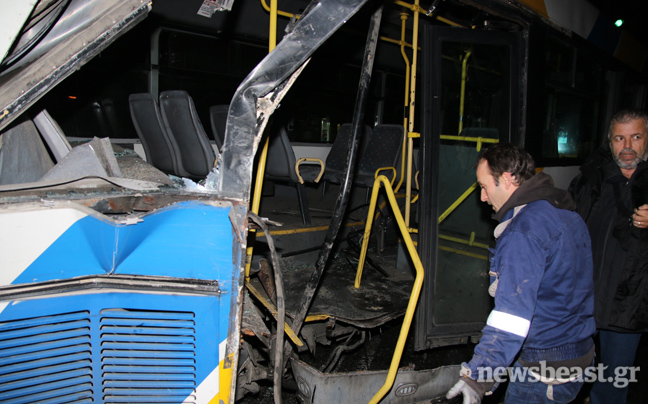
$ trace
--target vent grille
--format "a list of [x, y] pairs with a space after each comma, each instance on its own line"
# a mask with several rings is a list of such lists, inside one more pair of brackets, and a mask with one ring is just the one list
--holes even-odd
[[91, 327], [90, 314], [86, 311], [76, 312], [0, 323], [0, 403], [35, 403], [92, 402], [92, 368]]
[[195, 402], [196, 375], [195, 340], [195, 317], [193, 313], [185, 312], [164, 312], [137, 310], [108, 309], [101, 312], [100, 327], [103, 399], [104, 403], [140, 403]]
[[91, 311], [83, 311], [10, 321], [0, 322], [0, 403], [90, 403], [94, 402], [117, 403], [196, 403], [196, 323], [194, 313], [188, 312], [115, 309], [103, 309], [98, 316]]

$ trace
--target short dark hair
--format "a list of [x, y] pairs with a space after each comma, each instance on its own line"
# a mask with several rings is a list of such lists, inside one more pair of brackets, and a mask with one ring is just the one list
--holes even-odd
[[645, 111], [637, 109], [624, 109], [615, 113], [610, 120], [607, 137], [610, 142], [612, 133], [614, 125], [621, 123], [625, 124], [638, 119], [643, 119], [646, 128], [648, 131], [648, 115]]
[[478, 156], [477, 161], [477, 165], [483, 161], [487, 162], [492, 176], [493, 176], [496, 185], [499, 185], [499, 178], [505, 172], [510, 172], [515, 178], [515, 184], [520, 185], [526, 180], [535, 175], [535, 164], [531, 155], [521, 147], [510, 143], [497, 143], [481, 151]]

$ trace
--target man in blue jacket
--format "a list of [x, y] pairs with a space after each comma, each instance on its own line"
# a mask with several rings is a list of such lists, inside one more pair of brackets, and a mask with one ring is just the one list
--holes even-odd
[[491, 205], [500, 224], [495, 229], [496, 247], [492, 252], [490, 266], [491, 284], [489, 291], [495, 300], [495, 306], [488, 319], [479, 343], [470, 362], [462, 364], [460, 379], [447, 394], [448, 399], [463, 394], [464, 404], [476, 404], [496, 387], [497, 376], [503, 376], [502, 370], [516, 362], [510, 371], [505, 403], [568, 403], [576, 397], [583, 384], [585, 369], [592, 364], [594, 353], [593, 335], [595, 331], [591, 248], [588, 230], [583, 220], [574, 210], [576, 206], [568, 192], [554, 187], [551, 177], [541, 172], [536, 175], [533, 158], [520, 147], [509, 144], [497, 144], [479, 153], [476, 179], [481, 189], [481, 200]]

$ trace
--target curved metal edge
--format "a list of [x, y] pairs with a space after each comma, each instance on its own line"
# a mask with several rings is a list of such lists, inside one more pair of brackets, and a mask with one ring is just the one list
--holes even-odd
[[50, 281], [33, 284], [10, 285], [0, 288], [0, 301], [9, 301], [48, 295], [69, 293], [97, 289], [106, 289], [125, 290], [141, 292], [190, 294], [195, 295], [205, 295], [220, 296], [221, 292], [218, 286], [218, 281], [176, 278], [153, 276], [123, 275], [94, 275], [62, 280]]
[[274, 110], [266, 109], [262, 115], [257, 113], [257, 100], [280, 88], [289, 76], [305, 63], [314, 51], [362, 7], [366, 0], [323, 0], [314, 5], [307, 15], [302, 16], [291, 33], [287, 34], [277, 46], [248, 76], [237, 89], [229, 108], [223, 150], [216, 169], [216, 182], [218, 191], [221, 196], [248, 201], [249, 199], [254, 156], [258, 147], [265, 124]]

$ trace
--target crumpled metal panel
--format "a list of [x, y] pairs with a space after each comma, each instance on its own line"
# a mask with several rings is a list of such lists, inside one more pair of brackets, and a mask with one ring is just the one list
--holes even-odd
[[332, 0], [311, 3], [308, 8], [308, 12], [300, 18], [291, 33], [287, 34], [277, 46], [248, 76], [238, 88], [230, 105], [223, 148], [217, 167], [217, 177], [215, 183], [220, 195], [246, 201], [249, 199], [254, 157], [266, 123], [276, 105], [266, 109], [261, 113], [257, 112], [259, 99], [279, 89], [286, 80], [303, 65], [316, 49], [361, 8], [366, 0]]
[[55, 166], [46, 173], [40, 180], [45, 181], [64, 181], [77, 179], [88, 176], [111, 177], [123, 177], [115, 156], [109, 138], [104, 138], [100, 139], [95, 137], [92, 141], [75, 147]]
[[58, 22], [31, 52], [15, 63], [12, 69], [0, 74], [0, 131], [53, 87], [99, 53], [121, 35], [144, 18], [151, 9], [151, 0], [72, 0]]
[[[322, 373], [304, 362], [291, 358], [292, 367], [298, 387], [298, 395], [304, 404], [355, 403], [368, 403], [374, 395], [383, 385], [387, 377], [388, 370], [380, 371], [366, 371], [335, 373]], [[381, 404], [404, 404], [428, 402], [433, 399], [443, 398], [447, 392], [457, 381], [459, 377], [460, 365], [451, 365], [422, 371], [399, 370], [391, 390], [381, 401]]]
[[269, 338], [272, 334], [266, 325], [258, 308], [256, 307], [247, 291], [245, 291], [244, 296], [243, 305], [242, 324], [241, 328], [243, 333], [247, 335], [254, 335], [263, 341]]

